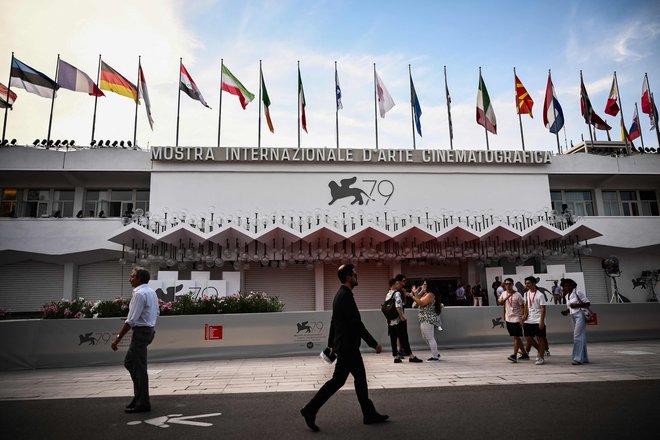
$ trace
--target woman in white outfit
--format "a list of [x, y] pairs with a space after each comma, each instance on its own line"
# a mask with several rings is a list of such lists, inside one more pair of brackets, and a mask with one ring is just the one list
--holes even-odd
[[420, 290], [413, 295], [410, 296], [419, 307], [418, 319], [420, 323], [420, 330], [423, 337], [426, 341], [431, 351], [431, 356], [427, 361], [432, 362], [439, 361], [440, 356], [435, 338], [435, 327], [440, 326], [440, 320], [439, 316], [442, 308], [439, 298], [436, 302], [436, 296], [434, 292], [428, 290], [426, 281], [424, 281]]
[[571, 279], [562, 279], [561, 285], [567, 308], [560, 313], [565, 316], [570, 313], [572, 319], [574, 331], [573, 335], [574, 341], [572, 356], [572, 365], [579, 365], [589, 362], [587, 351], [587, 339], [586, 332], [587, 322], [584, 314], [588, 309], [590, 303], [585, 293], [577, 289], [577, 283]]

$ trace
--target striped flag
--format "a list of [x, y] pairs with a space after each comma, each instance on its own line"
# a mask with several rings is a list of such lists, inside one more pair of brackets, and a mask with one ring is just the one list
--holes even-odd
[[198, 101], [207, 108], [211, 108], [206, 102], [203, 97], [200, 91], [192, 78], [189, 74], [184, 65], [181, 62], [180, 78], [180, 82], [179, 89], [187, 94], [191, 98]]
[[56, 95], [56, 91], [59, 87], [56, 82], [44, 74], [30, 67], [13, 57], [12, 61], [10, 79], [10, 86], [22, 88], [31, 93], [47, 98], [52, 98]]
[[551, 74], [549, 72], [544, 103], [543, 118], [545, 127], [548, 128], [551, 133], [556, 134], [564, 127], [564, 121], [563, 110], [556, 96], [551, 78]]
[[476, 120], [478, 124], [484, 126], [487, 130], [494, 134], [497, 134], [497, 125], [496, 118], [487, 89], [480, 72], [479, 77], [479, 86], [477, 99]]
[[229, 93], [237, 96], [243, 109], [254, 99], [254, 94], [248, 91], [238, 79], [231, 73], [227, 67], [223, 63], [222, 68], [221, 89]]
[[63, 59], [58, 59], [58, 77], [57, 82], [60, 87], [74, 91], [87, 93], [91, 96], [105, 96], [104, 94], [87, 74], [62, 60]]
[[138, 87], [139, 85], [139, 97], [144, 99], [145, 104], [145, 108], [150, 126], [153, 132], [153, 127], [154, 121], [152, 117], [150, 100], [147, 86], [143, 71], [139, 63], [139, 77], [140, 81]]
[[130, 98], [139, 104], [138, 93], [136, 86], [134, 85], [124, 77], [103, 61], [101, 63], [101, 78], [100, 87], [101, 89], [110, 91]]
[[[635, 108], [632, 124], [628, 133], [626, 133], [627, 139], [631, 142], [641, 136], [641, 131], [638, 114], [637, 108]], [[622, 121], [622, 129], [625, 130], [625, 126]], [[624, 140], [626, 139], [621, 139]]]
[[274, 129], [269, 110], [271, 103], [266, 87], [263, 77], [263, 72], [261, 78], [262, 97], [262, 101], [264, 108], [264, 112], [269, 129], [274, 134]]
[[17, 95], [13, 91], [9, 91], [7, 87], [0, 83], [0, 108], [7, 108], [12, 109], [13, 104], [17, 98]]
[[298, 101], [300, 113], [301, 122], [303, 130], [307, 133], [306, 112], [305, 113], [306, 104], [302, 80], [301, 77], [300, 70], [298, 67]]

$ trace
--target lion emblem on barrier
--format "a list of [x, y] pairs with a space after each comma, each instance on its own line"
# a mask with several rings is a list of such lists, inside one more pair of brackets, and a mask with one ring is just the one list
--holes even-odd
[[353, 205], [357, 202], [360, 206], [364, 204], [364, 197], [369, 200], [373, 200], [366, 192], [359, 188], [351, 188], [350, 186], [354, 184], [357, 180], [357, 177], [348, 178], [340, 180], [340, 184], [338, 184], [334, 181], [330, 181], [328, 185], [329, 186], [332, 199], [328, 204], [331, 205], [337, 200], [348, 197], [353, 197], [353, 201], [349, 204]]

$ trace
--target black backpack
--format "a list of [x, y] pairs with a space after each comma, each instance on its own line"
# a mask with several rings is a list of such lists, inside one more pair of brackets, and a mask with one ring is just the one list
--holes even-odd
[[381, 306], [381, 310], [384, 315], [388, 321], [390, 321], [398, 318], [399, 316], [395, 303], [394, 293], [390, 298], [385, 301]]

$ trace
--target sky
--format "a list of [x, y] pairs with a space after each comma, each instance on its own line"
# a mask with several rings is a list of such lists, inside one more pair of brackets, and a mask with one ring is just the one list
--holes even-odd
[[[233, 1], [217, 0], [114, 0], [111, 4], [95, 0], [0, 0], [3, 35], [0, 45], [0, 83], [8, 84], [12, 51], [24, 63], [54, 79], [57, 55], [96, 80], [99, 56], [117, 71], [136, 83], [138, 55], [147, 81], [155, 125], [150, 129], [143, 104], [137, 111], [137, 142], [141, 148], [175, 145], [180, 57], [211, 109], [180, 93], [179, 142], [181, 146], [217, 146], [221, 60], [256, 98], [243, 111], [237, 97], [223, 92], [220, 141], [222, 147], [257, 147], [259, 132], [259, 61], [263, 69], [275, 134], [270, 133], [262, 119], [261, 147], [298, 147], [297, 96], [297, 65], [299, 61], [305, 95], [308, 133], [302, 132], [300, 147], [336, 147], [334, 64], [336, 60], [344, 104], [339, 113], [339, 143], [342, 148], [375, 148], [373, 64], [397, 105], [378, 121], [379, 148], [412, 149], [413, 141], [409, 80], [409, 66], [421, 107], [422, 137], [416, 136], [416, 149], [446, 149], [450, 147], [443, 69], [446, 65], [456, 149], [486, 149], [486, 134], [475, 118], [480, 66], [497, 119], [497, 134], [488, 136], [490, 149], [511, 150], [521, 149], [520, 125], [515, 106], [513, 67], [534, 100], [533, 117], [521, 115], [526, 150], [557, 150], [556, 139], [543, 125], [543, 101], [550, 68], [557, 97], [564, 111], [565, 129], [559, 133], [562, 147], [590, 137], [579, 107], [580, 70], [596, 112], [610, 123], [612, 140], [620, 140], [619, 119], [603, 114], [615, 70], [618, 78], [625, 125], [630, 128], [635, 102], [640, 102], [644, 73], [648, 73], [651, 91], [660, 97], [660, 2], [651, 0], [609, 1], [465, 1], [461, 2], [362, 0], [260, 0]], [[90, 144], [95, 98], [63, 89], [57, 92], [53, 112], [51, 139], [74, 139], [78, 145]], [[51, 100], [14, 88], [19, 98], [7, 117], [6, 137], [24, 145], [47, 136]], [[132, 140], [136, 107], [129, 98], [108, 91], [98, 100], [95, 139]], [[658, 146], [658, 140], [640, 108], [640, 116], [645, 146]], [[597, 139], [606, 140], [606, 132], [597, 131]]]

